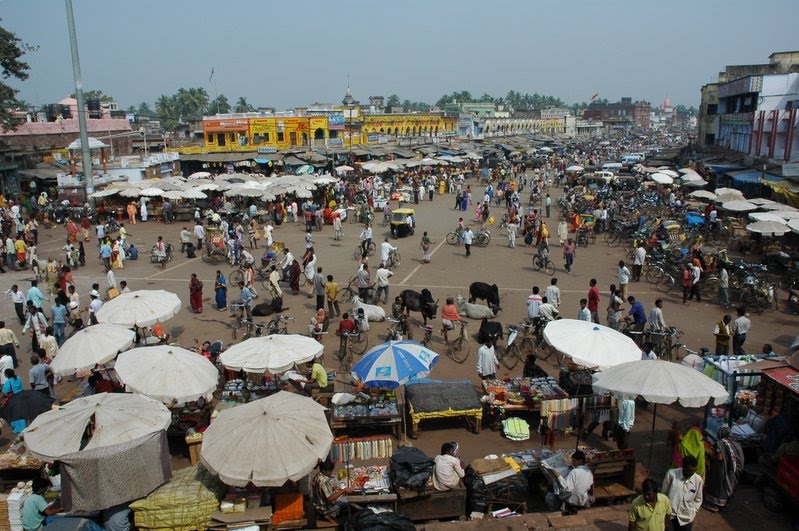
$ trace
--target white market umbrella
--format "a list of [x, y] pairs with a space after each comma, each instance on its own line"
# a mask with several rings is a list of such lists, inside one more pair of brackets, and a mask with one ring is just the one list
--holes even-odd
[[230, 347], [220, 355], [219, 359], [223, 366], [232, 370], [241, 370], [252, 373], [263, 373], [267, 371], [274, 373], [283, 372], [291, 368], [296, 364], [305, 363], [322, 355], [323, 345], [312, 338], [296, 334], [273, 334], [267, 336], [252, 338]]
[[767, 236], [781, 236], [791, 231], [787, 224], [783, 222], [767, 221], [757, 221], [757, 222], [746, 225], [746, 230], [753, 233], [758, 233]]
[[208, 197], [203, 191], [196, 189], [192, 189], [190, 190], [186, 190], [180, 191], [181, 198], [186, 199], [204, 199]]
[[611, 328], [590, 322], [571, 319], [560, 319], [547, 324], [544, 330], [544, 339], [555, 349], [571, 357], [574, 363], [591, 368], [597, 367], [602, 370], [622, 363], [641, 359], [641, 351], [634, 341], [627, 336]]
[[659, 172], [673, 178], [677, 178], [680, 176], [679, 173], [673, 170], [669, 169], [660, 169]]
[[325, 408], [310, 398], [298, 394], [282, 391], [273, 395], [234, 408], [223, 410], [204, 433], [200, 457], [202, 464], [225, 484], [242, 487], [252, 483], [257, 486], [281, 486], [287, 481], [296, 481], [308, 475], [317, 465], [318, 461], [326, 458], [332, 444], [333, 436], [325, 415]]
[[584, 171], [584, 167], [579, 165], [573, 165], [566, 168], [566, 171], [571, 172], [580, 172]]
[[752, 203], [760, 206], [762, 205], [773, 204], [776, 202], [772, 200], [764, 198], [752, 198], [747, 200], [751, 202]]
[[298, 187], [293, 190], [294, 195], [299, 198], [309, 198], [313, 197], [313, 193], [312, 191], [305, 188], [299, 187]]
[[[88, 137], [88, 146], [90, 150], [97, 149], [105, 148], [109, 147], [109, 146], [96, 138], [92, 137]], [[82, 146], [81, 139], [79, 138], [69, 144], [67, 147], [68, 150], [81, 150]]]
[[707, 186], [708, 182], [702, 179], [694, 180], [687, 180], [681, 179], [681, 187], [697, 188], [701, 188]]
[[179, 200], [184, 198], [183, 195], [185, 193], [179, 190], [172, 190], [170, 191], [165, 191], [162, 195], [163, 199]]
[[342, 173], [354, 171], [354, 168], [350, 166], [346, 165], [343, 165], [335, 167], [336, 172], [338, 173]]
[[793, 233], [798, 234], [799, 234], [799, 218], [795, 219], [792, 219], [788, 221], [787, 225]]
[[90, 369], [108, 362], [115, 358], [119, 352], [129, 349], [134, 345], [136, 338], [135, 332], [127, 327], [122, 325], [101, 323], [96, 325], [89, 326], [79, 330], [63, 343], [59, 350], [57, 355], [49, 365], [56, 375], [65, 376]]
[[98, 321], [102, 323], [110, 323], [133, 327], [143, 327], [167, 320], [177, 314], [182, 307], [182, 303], [176, 294], [163, 290], [139, 290], [127, 293], [123, 293], [105, 303], [97, 314]]
[[736, 212], [743, 212], [755, 210], [759, 207], [745, 200], [734, 200], [725, 202], [721, 205], [723, 209]]
[[670, 404], [676, 402], [686, 407], [700, 407], [705, 405], [712, 399], [722, 402], [728, 400], [728, 390], [724, 387], [702, 373], [680, 364], [662, 360], [643, 360], [639, 360], [621, 364], [593, 375], [593, 387], [595, 392], [603, 393], [608, 392], [620, 398], [633, 398], [640, 396], [649, 402], [660, 404]]
[[732, 194], [738, 196], [739, 199], [745, 199], [744, 194], [740, 190], [733, 188], [726, 187], [716, 188], [715, 193], [719, 196], [727, 194]]
[[204, 183], [194, 187], [184, 189], [187, 191], [193, 190], [202, 191], [215, 191], [220, 189], [220, 184], [212, 183]]
[[[706, 182], [699, 174], [695, 173], [686, 173], [679, 176], [682, 182], [694, 182], [692, 181], [701, 182]], [[666, 173], [665, 171], [660, 173]]]
[[787, 211], [798, 211], [795, 207], [785, 204], [775, 202], [771, 203], [760, 205], [760, 209], [778, 212]]
[[135, 392], [165, 403], [194, 401], [202, 397], [210, 401], [218, 384], [219, 372], [215, 366], [203, 356], [191, 351], [171, 345], [159, 345], [132, 349], [121, 354], [114, 365], [114, 369], [129, 392]]
[[123, 190], [120, 188], [108, 188], [103, 190], [92, 193], [90, 197], [95, 198], [99, 198], [108, 197], [119, 193]]
[[789, 221], [794, 219], [798, 219], [799, 217], [799, 211], [776, 211], [773, 213], [784, 219]]
[[146, 197], [158, 197], [164, 195], [164, 190], [160, 188], [154, 187], [149, 187], [140, 191], [140, 195]]
[[328, 174], [326, 174], [321, 176], [314, 178], [312, 182], [316, 185], [325, 185], [339, 182], [337, 181], [339, 180]]
[[[100, 393], [84, 397], [78, 398], [56, 409], [39, 415], [23, 433], [25, 444], [33, 455], [42, 460], [51, 462], [71, 453], [123, 443], [167, 429], [172, 421], [171, 413], [162, 403], [142, 395], [123, 393]], [[93, 420], [94, 430], [88, 443], [82, 448], [82, 442], [88, 425]]]
[[204, 179], [210, 177], [212, 174], [208, 172], [204, 171], [198, 171], [200, 172], [195, 172], [189, 175], [187, 179]]
[[264, 188], [257, 187], [232, 186], [225, 194], [231, 196], [252, 197], [260, 197], [264, 192]]
[[753, 212], [748, 214], [748, 218], [758, 222], [762, 221], [773, 222], [782, 224], [787, 225], [787, 220], [780, 216], [774, 213], [770, 212]]
[[702, 407], [712, 400], [723, 403], [728, 400], [729, 394], [726, 388], [700, 372], [680, 364], [662, 360], [638, 360], [618, 365], [593, 375], [593, 391], [598, 394], [609, 393], [621, 399], [634, 399], [639, 396], [654, 404], [648, 469], [651, 465], [657, 404], [670, 404], [676, 402], [686, 407]]
[[119, 193], [120, 196], [128, 198], [134, 198], [139, 196], [141, 192], [140, 188], [130, 187], [128, 188], [122, 189]]
[[715, 201], [716, 197], [715, 193], [705, 190], [697, 190], [690, 193], [689, 197], [693, 198], [706, 200], [711, 201]]
[[695, 169], [689, 167], [679, 168], [678, 172], [682, 174], [695, 174], [697, 173]]
[[673, 178], [670, 176], [662, 172], [658, 172], [650, 176], [651, 180], [655, 182], [660, 184], [669, 185], [673, 183]]
[[658, 168], [652, 167], [644, 167], [640, 168], [640, 171], [644, 173], [654, 174], [659, 172]]

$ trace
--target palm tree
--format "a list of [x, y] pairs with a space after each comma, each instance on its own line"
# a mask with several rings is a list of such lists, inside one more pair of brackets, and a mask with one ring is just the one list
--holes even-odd
[[199, 116], [207, 109], [209, 101], [209, 97], [204, 88], [192, 88], [188, 89], [180, 88], [176, 95], [180, 119]]
[[254, 107], [248, 103], [245, 97], [239, 97], [236, 103], [234, 108], [234, 112], [241, 113], [250, 112], [254, 110]]
[[208, 114], [221, 114], [230, 113], [231, 107], [226, 97], [222, 93], [213, 100], [210, 103], [207, 110]]

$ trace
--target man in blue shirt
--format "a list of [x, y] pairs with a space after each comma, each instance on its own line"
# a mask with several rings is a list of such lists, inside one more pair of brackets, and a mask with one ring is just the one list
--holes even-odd
[[65, 326], [68, 313], [67, 309], [60, 300], [56, 299], [55, 305], [51, 309], [52, 321], [54, 336], [59, 346], [59, 347], [64, 343], [65, 337]]
[[110, 261], [112, 253], [112, 247], [106, 242], [101, 245], [100, 250], [100, 256], [105, 266], [106, 270], [111, 269], [111, 263]]
[[633, 330], [636, 331], [642, 331], [647, 322], [646, 312], [643, 306], [640, 302], [637, 302], [633, 296], [628, 296], [627, 301], [631, 305], [628, 316], [631, 317], [634, 323]]
[[26, 300], [32, 302], [35, 307], [39, 310], [41, 310], [42, 302], [49, 301], [49, 298], [45, 297], [41, 291], [38, 287], [38, 282], [35, 280], [31, 280], [31, 287], [28, 291]]

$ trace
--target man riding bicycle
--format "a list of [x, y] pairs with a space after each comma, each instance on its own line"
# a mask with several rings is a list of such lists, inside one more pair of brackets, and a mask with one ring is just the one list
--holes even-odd
[[455, 329], [455, 323], [461, 321], [461, 318], [458, 312], [457, 308], [454, 304], [454, 298], [449, 297], [446, 299], [446, 303], [442, 308], [441, 312], [442, 320], [442, 328], [441, 332], [446, 344], [449, 345], [447, 332]]

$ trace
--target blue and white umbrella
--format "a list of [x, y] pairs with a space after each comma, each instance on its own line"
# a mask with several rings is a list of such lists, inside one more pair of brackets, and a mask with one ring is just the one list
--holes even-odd
[[439, 355], [418, 342], [406, 340], [401, 341], [389, 341], [373, 348], [363, 356], [362, 360], [352, 368], [352, 377], [361, 381], [368, 387], [383, 387], [394, 388], [405, 383], [415, 377], [425, 377], [438, 360]]

